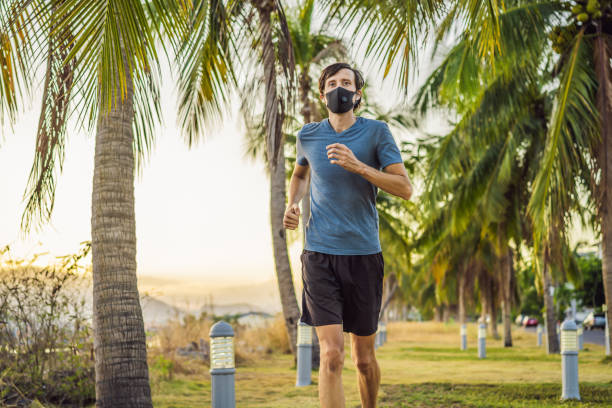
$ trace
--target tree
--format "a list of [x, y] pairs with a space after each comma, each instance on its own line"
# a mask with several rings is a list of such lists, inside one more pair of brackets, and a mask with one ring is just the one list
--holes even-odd
[[33, 68], [36, 64], [33, 31], [27, 23], [34, 18], [34, 9], [21, 7], [17, 0], [1, 1], [0, 8], [0, 123], [4, 125], [6, 117], [10, 125], [14, 123], [20, 103], [19, 98], [30, 92], [34, 73]]
[[[508, 54], [497, 56], [494, 72], [481, 59], [466, 29], [455, 45], [418, 92], [415, 101], [416, 108], [422, 113], [435, 109], [445, 108], [458, 118], [452, 131], [435, 143], [428, 159], [429, 168], [424, 197], [428, 206], [432, 208], [446, 207], [447, 214], [433, 225], [440, 225], [438, 238], [429, 238], [433, 242], [442, 242], [444, 235], [462, 239], [469, 225], [480, 225], [480, 236], [489, 240], [495, 250], [495, 275], [481, 273], [480, 286], [484, 315], [493, 303], [489, 289], [482, 286], [498, 282], [504, 327], [504, 346], [511, 346], [511, 308], [515, 293], [513, 259], [510, 243], [516, 248], [520, 247], [525, 230], [530, 230], [519, 215], [526, 212], [524, 202], [536, 169], [537, 153], [541, 151], [546, 118], [540, 114], [545, 99], [541, 90], [544, 83], [537, 74], [531, 58], [544, 48], [543, 35], [531, 21], [516, 21], [518, 11], [499, 15], [499, 23], [501, 48], [508, 50]], [[520, 56], [513, 45], [516, 35], [513, 31], [521, 32], [524, 37], [534, 37], [530, 52]], [[539, 18], [545, 18], [546, 14], [542, 11]]]
[[[375, 2], [367, 0], [337, 1], [330, 0], [325, 2], [332, 10], [331, 17], [350, 16], [342, 22], [345, 28], [357, 20], [361, 22], [353, 32], [352, 38], [362, 38], [366, 44], [365, 55], [372, 55], [382, 62], [385, 77], [395, 67], [399, 84], [406, 92], [409, 81], [409, 71], [417, 53], [417, 39], [419, 35], [435, 33], [437, 47], [457, 24], [465, 24], [461, 34], [462, 46], [457, 49], [459, 55], [474, 54], [471, 60], [477, 62], [484, 56], [494, 57], [499, 54], [517, 56], [516, 49], [525, 33], [520, 29], [515, 29], [511, 22], [523, 27], [528, 24], [519, 24], [530, 11], [523, 8], [507, 14], [505, 26], [500, 23], [502, 4], [467, 1], [444, 2], [433, 1], [421, 2]], [[485, 229], [490, 236], [494, 230], [498, 235], [495, 240], [502, 273], [502, 287], [506, 345], [511, 345], [509, 316], [510, 310], [512, 271], [507, 244], [509, 236], [505, 223], [499, 223], [494, 216], [488, 222], [492, 228]], [[477, 207], [469, 198], [470, 186], [466, 184], [462, 199], [456, 200], [455, 214], [447, 219], [452, 222], [451, 228], [455, 235], [472, 219], [466, 213], [473, 213]], [[484, 189], [490, 197], [501, 198], [508, 190], [507, 180], [495, 189]], [[508, 155], [509, 150], [498, 144], [495, 151], [489, 151], [488, 164], [492, 163], [499, 154]], [[480, 83], [467, 77], [460, 77], [461, 84], [473, 88]], [[473, 63], [465, 69], [459, 64], [458, 70], [462, 76], [479, 65]], [[469, 107], [475, 100], [457, 100], [455, 107]], [[489, 210], [499, 210], [499, 200], [489, 200]], [[421, 21], [428, 21], [433, 24], [420, 25]], [[484, 174], [482, 167], [478, 176], [482, 179]], [[489, 173], [496, 176], [500, 175], [499, 170]], [[473, 98], [482, 94], [472, 91]], [[529, 19], [532, 24], [537, 19]]]
[[[612, 47], [612, 1], [592, 2], [578, 1], [572, 9], [572, 14], [563, 13], [570, 2], [559, 2], [559, 20], [550, 22], [554, 50], [559, 53], [556, 70], [558, 82], [552, 92], [554, 96], [554, 108], [549, 122], [544, 157], [535, 182], [529, 205], [531, 216], [537, 220], [534, 232], [534, 243], [542, 238], [545, 243], [549, 226], [555, 227], [558, 217], [566, 218], [571, 208], [570, 202], [579, 191], [587, 194], [596, 215], [594, 226], [601, 232], [602, 258], [602, 271], [606, 304], [612, 304], [612, 210], [609, 195], [612, 190], [612, 97], [612, 69], [609, 63]], [[612, 330], [612, 315], [608, 314], [608, 329]]]
[[72, 102], [81, 122], [89, 131], [96, 127], [96, 142], [92, 202], [92, 240], [94, 299], [94, 344], [96, 380], [96, 404], [103, 407], [152, 407], [146, 356], [146, 341], [136, 279], [136, 245], [133, 183], [137, 164], [146, 156], [154, 134], [153, 129], [159, 116], [156, 37], [161, 34], [161, 27], [172, 27], [177, 34], [184, 25], [179, 18], [181, 7], [170, 1], [114, 1], [92, 2], [80, 0], [39, 0], [14, 4], [38, 17], [27, 22], [47, 47], [47, 76], [37, 142], [37, 148], [27, 193], [28, 201], [22, 224], [25, 231], [47, 222], [52, 212], [55, 187], [55, 167], [63, 161], [66, 119]]

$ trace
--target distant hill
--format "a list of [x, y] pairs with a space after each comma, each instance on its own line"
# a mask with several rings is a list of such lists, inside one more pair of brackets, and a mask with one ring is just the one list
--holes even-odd
[[[199, 316], [202, 312], [213, 313], [216, 315], [235, 314], [241, 313], [256, 312], [274, 314], [276, 311], [270, 311], [254, 304], [244, 302], [234, 303], [214, 304], [211, 311], [210, 305], [206, 305], [196, 309], [186, 309], [146, 293], [141, 298], [141, 304], [144, 322], [147, 327], [161, 325], [165, 324], [168, 320], [177, 319], [181, 319], [186, 315], [190, 313]], [[85, 301], [85, 312], [87, 316], [92, 317], [92, 297], [91, 286], [81, 292]]]
[[146, 276], [139, 276], [139, 288], [141, 295], [152, 297], [180, 310], [197, 314], [203, 311], [212, 312], [217, 315], [239, 313], [244, 313], [252, 311], [274, 314], [282, 310], [276, 282], [272, 280], [258, 283], [228, 286], [217, 285], [213, 286], [204, 281], [200, 281], [184, 278], [165, 278]]
[[[273, 315], [282, 310], [276, 284], [273, 280], [258, 283], [233, 286], [211, 285], [205, 282], [184, 278], [165, 278], [145, 276], [139, 276], [139, 290], [144, 321], [147, 326], [163, 324], [170, 319], [181, 318], [190, 312], [198, 317], [201, 312], [213, 313], [217, 315], [257, 312]], [[84, 300], [84, 311], [87, 318], [92, 319], [93, 297], [91, 275], [73, 283], [70, 289], [74, 298]]]

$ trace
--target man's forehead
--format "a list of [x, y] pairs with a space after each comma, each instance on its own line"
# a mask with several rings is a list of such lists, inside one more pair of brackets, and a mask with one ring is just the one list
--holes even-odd
[[354, 80], [355, 75], [353, 71], [349, 69], [345, 68], [343, 68], [333, 75], [329, 77], [326, 81], [326, 83], [330, 82], [331, 80], [335, 80], [348, 79], [352, 81]]

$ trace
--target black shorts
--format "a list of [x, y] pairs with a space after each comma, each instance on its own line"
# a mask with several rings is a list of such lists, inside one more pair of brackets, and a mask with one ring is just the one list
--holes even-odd
[[301, 257], [302, 265], [302, 278], [303, 284], [301, 321], [312, 326], [319, 326], [333, 324], [343, 324], [343, 332], [351, 332], [360, 336], [366, 336], [374, 334], [377, 330], [382, 298], [382, 287], [384, 272], [384, 263], [382, 252], [368, 255], [335, 255], [303, 250]]

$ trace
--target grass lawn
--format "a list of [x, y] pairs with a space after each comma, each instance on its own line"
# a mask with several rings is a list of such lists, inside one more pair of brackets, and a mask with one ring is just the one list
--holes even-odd
[[[483, 360], [477, 358], [476, 341], [477, 325], [468, 324], [468, 350], [460, 351], [459, 325], [455, 324], [399, 322], [388, 324], [388, 342], [376, 351], [382, 374], [382, 381], [379, 399], [379, 407], [527, 407], [577, 406], [584, 407], [612, 407], [612, 360], [604, 358], [604, 347], [587, 344], [579, 356], [580, 393], [583, 401], [560, 403], [561, 387], [561, 355], [547, 355], [544, 348], [536, 348], [536, 335], [513, 327], [513, 348], [503, 348], [500, 341], [488, 337], [487, 358]], [[292, 357], [287, 355], [272, 355], [264, 359], [249, 362], [237, 368], [236, 379], [237, 407], [258, 407], [265, 408], [288, 407], [303, 408], [318, 407], [317, 386], [317, 373], [313, 371], [313, 386], [295, 388], [295, 370]], [[152, 368], [152, 388], [155, 407], [210, 407], [210, 377], [208, 367], [200, 364], [192, 374], [176, 374], [172, 380], [161, 380]], [[350, 358], [350, 347], [346, 336], [346, 356], [343, 378], [347, 408], [360, 407], [355, 368]]]

